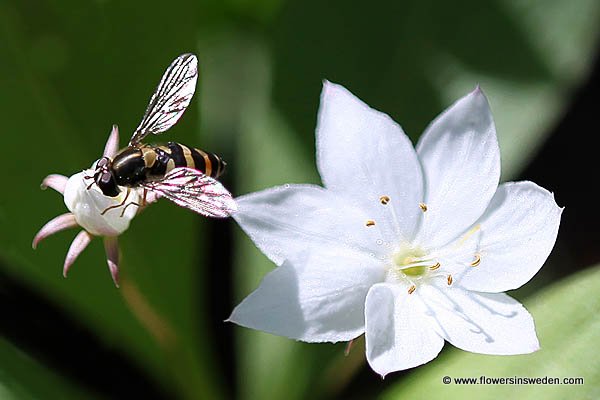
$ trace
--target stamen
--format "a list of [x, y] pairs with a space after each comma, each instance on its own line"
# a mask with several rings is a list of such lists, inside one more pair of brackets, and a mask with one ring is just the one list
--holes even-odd
[[447, 277], [447, 283], [449, 286], [452, 285], [453, 281], [452, 275], [449, 274]]
[[419, 203], [419, 205], [420, 209], [424, 212], [426, 212], [428, 209], [427, 205], [424, 203]]
[[408, 292], [409, 295], [413, 293], [416, 289], [416, 285], [413, 285], [409, 287]]
[[379, 199], [381, 204], [383, 205], [387, 205], [389, 203], [390, 199], [390, 197], [386, 195], [381, 195]]
[[373, 220], [367, 220], [365, 224], [368, 227], [374, 226], [375, 225], [375, 221]]
[[433, 271], [438, 269], [442, 266], [441, 265], [438, 261], [435, 265], [429, 267], [430, 270]]
[[475, 256], [475, 260], [469, 264], [473, 267], [477, 267], [480, 263], [481, 261], [481, 257], [480, 254], [476, 253]]

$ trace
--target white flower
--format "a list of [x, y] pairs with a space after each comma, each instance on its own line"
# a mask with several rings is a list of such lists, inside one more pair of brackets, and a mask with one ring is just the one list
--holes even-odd
[[240, 325], [308, 342], [345, 342], [365, 333], [367, 361], [380, 375], [421, 365], [435, 358], [446, 340], [457, 347], [472, 352], [503, 355], [529, 353], [539, 348], [532, 317], [521, 304], [502, 292], [520, 287], [536, 274], [554, 246], [562, 210], [556, 204], [551, 193], [531, 182], [506, 183], [499, 186], [500, 156], [494, 124], [486, 98], [479, 88], [461, 99], [430, 124], [415, 148], [399, 126], [388, 116], [368, 107], [341, 86], [324, 82], [317, 132], [317, 164], [325, 188], [311, 185], [287, 185], [239, 197], [236, 220], [254, 242], [278, 267], [267, 275], [257, 289], [235, 308], [229, 320]]
[[[69, 269], [75, 260], [86, 247], [94, 236], [103, 236], [107, 259], [107, 263], [114, 282], [118, 287], [118, 265], [119, 253], [117, 237], [126, 230], [138, 210], [138, 206], [122, 207], [117, 207], [107, 210], [107, 208], [120, 205], [126, 196], [127, 190], [123, 189], [117, 197], [106, 197], [91, 179], [95, 171], [93, 167], [69, 177], [53, 174], [44, 179], [42, 187], [50, 187], [64, 195], [64, 202], [70, 212], [59, 216], [46, 223], [36, 235], [31, 246], [35, 249], [40, 241], [53, 234], [68, 228], [79, 226], [84, 228], [74, 239], [67, 253], [62, 273], [66, 277]], [[103, 156], [112, 158], [117, 153], [119, 137], [117, 125], [114, 125], [106, 145]], [[131, 190], [126, 202], [139, 203], [139, 195], [137, 191]]]

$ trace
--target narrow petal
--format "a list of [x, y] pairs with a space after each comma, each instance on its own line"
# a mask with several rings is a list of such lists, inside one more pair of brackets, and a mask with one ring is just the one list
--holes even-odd
[[33, 240], [32, 245], [33, 249], [36, 249], [38, 244], [47, 237], [56, 233], [63, 230], [77, 226], [77, 223], [73, 214], [71, 213], [67, 213], [56, 217], [45, 224], [35, 236]]
[[378, 284], [369, 290], [366, 300], [365, 312], [366, 328], [366, 353], [367, 359], [372, 369], [383, 377], [390, 372], [398, 371], [418, 366], [435, 358], [442, 349], [444, 342], [427, 320], [423, 306], [416, 293], [408, 294], [407, 289], [398, 285]]
[[530, 280], [541, 268], [554, 246], [558, 232], [562, 210], [556, 203], [553, 194], [531, 182], [505, 183], [499, 187], [483, 217], [477, 224], [481, 227], [481, 235], [479, 252], [480, 262], [476, 267], [468, 268], [461, 278], [461, 285], [470, 290], [489, 292], [502, 292], [518, 288]]
[[[410, 139], [405, 135], [400, 126], [387, 115], [371, 108], [341, 86], [325, 81], [321, 98], [317, 130], [317, 165], [325, 187], [344, 196], [355, 205], [371, 212], [373, 219], [382, 223], [390, 223], [396, 235], [406, 240], [411, 240], [421, 217], [419, 206], [423, 196], [423, 181], [421, 167]], [[383, 195], [392, 199], [386, 206], [382, 206], [380, 199]]]
[[112, 127], [111, 132], [105, 146], [103, 153], [103, 157], [108, 157], [112, 159], [117, 153], [119, 149], [119, 130], [117, 125], [115, 123]]
[[118, 240], [116, 236], [114, 237], [105, 237], [103, 241], [107, 258], [107, 262], [111, 276], [116, 287], [119, 288], [119, 272], [118, 268], [119, 264], [119, 255]]
[[477, 353], [500, 355], [526, 354], [538, 350], [539, 346], [532, 317], [520, 303], [503, 293], [482, 293], [472, 292], [456, 286], [439, 288], [427, 285], [419, 289], [421, 297], [430, 310], [428, 314], [439, 334], [455, 346], [464, 350]]
[[46, 177], [41, 184], [41, 189], [45, 189], [49, 187], [57, 191], [61, 194], [63, 194], [68, 180], [69, 179], [65, 176], [57, 174], [51, 174]]
[[475, 91], [458, 101], [431, 123], [422, 136], [417, 146], [417, 151], [423, 167], [426, 185], [424, 202], [427, 206], [420, 235], [420, 242], [433, 247], [442, 246], [462, 233], [480, 217], [487, 207], [498, 185], [500, 173], [500, 156], [494, 124], [487, 100], [478, 87]]
[[287, 261], [266, 275], [259, 287], [235, 308], [228, 321], [250, 328], [309, 342], [335, 342], [351, 340], [364, 332], [364, 308], [366, 292], [374, 283], [383, 279], [384, 271], [372, 266], [374, 260], [368, 257], [351, 258], [344, 254], [338, 254], [336, 257], [308, 254], [304, 263], [293, 264]]
[[293, 259], [309, 248], [336, 248], [342, 251], [359, 251], [376, 254], [384, 254], [384, 246], [379, 244], [384, 233], [379, 225], [367, 226], [367, 223], [372, 217], [361, 210], [351, 206], [331, 192], [318, 186], [306, 185], [287, 185], [253, 193], [237, 198], [238, 212], [233, 217], [259, 248], [274, 262], [279, 265], [286, 259]]
[[70, 246], [64, 263], [63, 271], [63, 275], [66, 279], [69, 269], [76, 259], [87, 246], [90, 242], [93, 236], [86, 231], [82, 229], [74, 239]]

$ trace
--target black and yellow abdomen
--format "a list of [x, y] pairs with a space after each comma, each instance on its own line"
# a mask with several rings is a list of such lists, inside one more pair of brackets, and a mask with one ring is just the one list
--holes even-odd
[[225, 164], [221, 158], [214, 154], [173, 142], [169, 142], [165, 145], [145, 145], [127, 147], [117, 154], [112, 161], [112, 172], [118, 185], [125, 186], [134, 186], [142, 182], [162, 179], [166, 174], [175, 168], [184, 167], [196, 169], [213, 178], [219, 177], [224, 172]]

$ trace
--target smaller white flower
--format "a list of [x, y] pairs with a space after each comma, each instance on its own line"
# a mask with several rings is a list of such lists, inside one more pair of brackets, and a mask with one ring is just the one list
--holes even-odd
[[461, 99], [434, 120], [421, 137], [416, 147], [390, 117], [370, 108], [342, 87], [325, 81], [317, 129], [317, 163], [324, 187], [309, 185], [288, 185], [238, 197], [239, 212], [233, 217], [256, 244], [278, 267], [266, 276], [259, 287], [235, 308], [229, 320], [240, 325], [308, 342], [346, 342], [365, 334], [366, 356], [371, 367], [380, 375], [421, 365], [436, 357], [446, 340], [465, 351], [502, 355], [529, 353], [539, 348], [532, 317], [521, 304], [502, 292], [520, 287], [532, 278], [544, 263], [556, 241], [562, 209], [557, 206], [551, 193], [531, 182], [500, 183], [500, 156], [493, 119], [485, 96], [479, 88]]
[[[117, 237], [125, 231], [138, 211], [138, 206], [124, 207], [115, 207], [122, 204], [128, 191], [123, 189], [117, 197], [106, 197], [95, 184], [91, 184], [95, 169], [93, 165], [92, 168], [75, 174], [69, 178], [61, 175], [53, 174], [45, 178], [42, 184], [43, 188], [50, 187], [63, 194], [65, 204], [70, 212], [59, 216], [46, 223], [35, 236], [32, 245], [34, 249], [45, 238], [60, 231], [78, 226], [83, 228], [73, 241], [67, 253], [62, 273], [66, 277], [71, 266], [75, 260], [87, 246], [94, 235], [103, 237], [108, 266], [114, 283], [118, 288], [118, 267], [119, 253]], [[106, 145], [103, 156], [112, 157], [117, 153], [119, 140], [118, 127], [114, 125]], [[128, 202], [139, 203], [140, 198], [137, 191], [133, 190], [129, 192]]]

